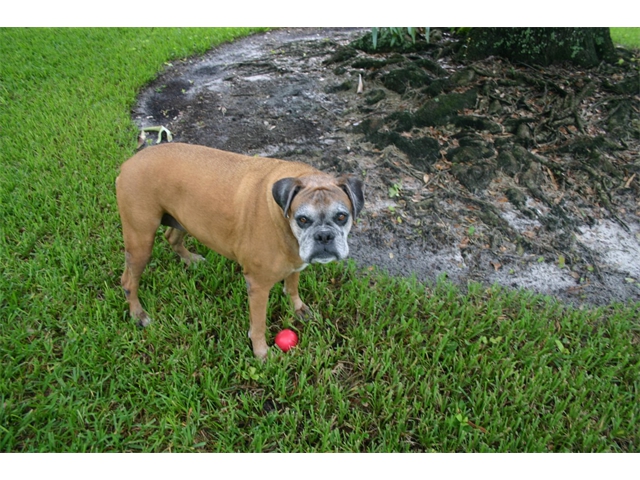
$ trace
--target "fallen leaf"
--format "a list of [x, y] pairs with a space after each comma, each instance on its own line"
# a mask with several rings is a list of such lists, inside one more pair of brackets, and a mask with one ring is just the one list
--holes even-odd
[[490, 262], [490, 263], [494, 268], [495, 271], [498, 271], [502, 266], [502, 264], [498, 262]]
[[359, 78], [357, 90], [357, 94], [360, 94], [364, 92], [364, 84], [361, 73], [360, 75], [359, 73]]
[[480, 430], [481, 432], [486, 434], [487, 432], [488, 431], [484, 428], [476, 424], [469, 420], [467, 420], [467, 424], [473, 428], [476, 429]]
[[624, 186], [625, 188], [629, 188], [630, 186], [630, 185], [636, 176], [636, 173], [634, 173], [627, 181]]
[[565, 192], [562, 192], [560, 196], [558, 198], [554, 199], [554, 204], [557, 205], [561, 202], [565, 194]]
[[143, 131], [141, 131], [138, 138], [138, 149], [142, 147], [144, 145], [146, 138], [146, 133]]
[[555, 190], [558, 190], [559, 188], [554, 175], [553, 174], [551, 170], [548, 166], [545, 166], [546, 169], [549, 176], [551, 180]]

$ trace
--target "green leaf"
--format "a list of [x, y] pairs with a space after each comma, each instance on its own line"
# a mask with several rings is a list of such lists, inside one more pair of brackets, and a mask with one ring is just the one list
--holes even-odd
[[565, 257], [562, 255], [561, 254], [558, 258], [558, 265], [561, 269], [565, 267]]
[[395, 183], [397, 184], [393, 184], [393, 186], [389, 187], [388, 191], [389, 193], [389, 197], [392, 198], [398, 197], [402, 188], [402, 186], [403, 185]]
[[407, 27], [407, 30], [412, 39], [412, 41], [415, 45], [416, 41], [416, 28], [414, 27]]

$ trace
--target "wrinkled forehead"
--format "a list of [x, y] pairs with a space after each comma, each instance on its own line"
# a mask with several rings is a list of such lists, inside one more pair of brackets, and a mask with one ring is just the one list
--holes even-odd
[[313, 188], [303, 188], [294, 198], [291, 208], [293, 212], [300, 214], [317, 214], [321, 212], [326, 212], [330, 214], [342, 210], [351, 211], [351, 204], [347, 195], [341, 188], [333, 185]]

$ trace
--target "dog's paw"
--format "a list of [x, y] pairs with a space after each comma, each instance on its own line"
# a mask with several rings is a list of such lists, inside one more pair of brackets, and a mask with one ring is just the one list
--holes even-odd
[[264, 362], [267, 358], [269, 349], [268, 347], [254, 349], [254, 353], [255, 357]]
[[146, 312], [143, 311], [140, 315], [137, 316], [137, 325], [142, 328], [146, 327], [151, 324], [152, 320], [151, 319]]
[[200, 262], [204, 262], [205, 258], [199, 254], [191, 253], [189, 251], [189, 255], [181, 257], [181, 260], [185, 263], [187, 267], [198, 264]]
[[312, 315], [312, 311], [306, 304], [302, 303], [301, 307], [295, 310], [295, 313], [298, 318], [302, 320], [308, 320]]

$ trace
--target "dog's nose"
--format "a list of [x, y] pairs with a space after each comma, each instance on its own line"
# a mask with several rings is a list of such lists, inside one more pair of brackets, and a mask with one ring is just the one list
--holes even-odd
[[328, 244], [334, 240], [335, 236], [332, 231], [319, 231], [321, 232], [317, 232], [314, 236], [315, 241], [320, 243], [324, 245]]

